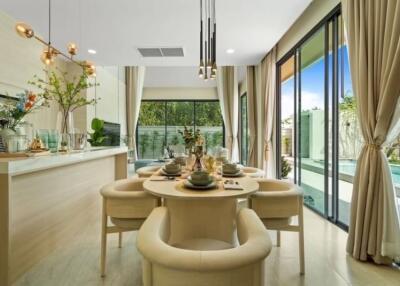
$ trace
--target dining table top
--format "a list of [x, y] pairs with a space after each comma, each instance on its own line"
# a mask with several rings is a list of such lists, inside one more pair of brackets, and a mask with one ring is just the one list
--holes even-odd
[[[143, 184], [143, 188], [150, 193], [158, 197], [174, 199], [220, 199], [248, 197], [250, 195], [256, 192], [259, 188], [258, 182], [253, 178], [244, 175], [240, 177], [231, 178], [227, 178], [219, 176], [216, 176], [216, 185], [214, 188], [206, 190], [196, 190], [187, 188], [185, 185], [186, 178], [188, 174], [184, 174], [180, 177], [174, 178], [171, 180], [157, 180], [160, 178], [160, 174], [156, 173], [145, 181]], [[243, 188], [241, 190], [226, 190], [224, 187], [224, 180], [232, 180]]]

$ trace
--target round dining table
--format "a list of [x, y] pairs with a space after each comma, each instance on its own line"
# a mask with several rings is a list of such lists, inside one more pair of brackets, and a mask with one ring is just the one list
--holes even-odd
[[[234, 178], [228, 178], [220, 177], [216, 182], [216, 187], [209, 190], [196, 190], [190, 189], [185, 186], [185, 176], [176, 178], [172, 180], [163, 180], [160, 174], [155, 174], [144, 182], [143, 186], [144, 190], [156, 196], [163, 198], [163, 204], [168, 208], [170, 220], [173, 229], [180, 228], [179, 235], [187, 237], [188, 236], [207, 237], [229, 234], [226, 241], [235, 234], [236, 222], [235, 224], [238, 205], [238, 198], [245, 198], [256, 192], [259, 188], [257, 181], [253, 178], [245, 176]], [[223, 187], [226, 180], [233, 180], [234, 184], [242, 187], [242, 190], [228, 190]], [[181, 237], [174, 237], [176, 233], [171, 233], [170, 241], [179, 241]]]

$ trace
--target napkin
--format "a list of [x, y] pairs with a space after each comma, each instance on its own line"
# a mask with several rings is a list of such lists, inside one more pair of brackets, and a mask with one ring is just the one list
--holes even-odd
[[243, 190], [243, 187], [241, 185], [234, 183], [224, 183], [223, 186], [225, 190]]

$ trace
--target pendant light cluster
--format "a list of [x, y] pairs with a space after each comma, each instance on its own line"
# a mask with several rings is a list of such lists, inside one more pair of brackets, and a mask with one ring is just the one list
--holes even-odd
[[48, 42], [46, 42], [35, 34], [33, 30], [30, 26], [25, 23], [20, 22], [16, 24], [15, 28], [17, 33], [22, 37], [27, 38], [33, 38], [45, 45], [45, 47], [42, 53], [40, 58], [43, 63], [48, 66], [52, 65], [54, 63], [56, 56], [60, 55], [77, 64], [83, 68], [89, 76], [95, 76], [96, 72], [95, 65], [88, 61], [78, 62], [72, 58], [77, 54], [78, 50], [77, 46], [74, 42], [69, 43], [67, 49], [69, 56], [65, 54], [51, 45], [51, 0], [48, 0]]
[[204, 79], [204, 81], [208, 81], [208, 79], [214, 80], [216, 77], [217, 68], [216, 61], [216, 27], [215, 4], [215, 0], [200, 0], [200, 56], [199, 77]]

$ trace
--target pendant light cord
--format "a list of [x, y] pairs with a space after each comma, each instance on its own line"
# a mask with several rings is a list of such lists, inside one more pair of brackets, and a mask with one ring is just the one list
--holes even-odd
[[48, 29], [49, 37], [48, 41], [49, 39], [49, 46], [51, 43], [51, 0], [49, 0], [48, 3], [48, 17], [49, 21], [48, 25], [49, 23]]

